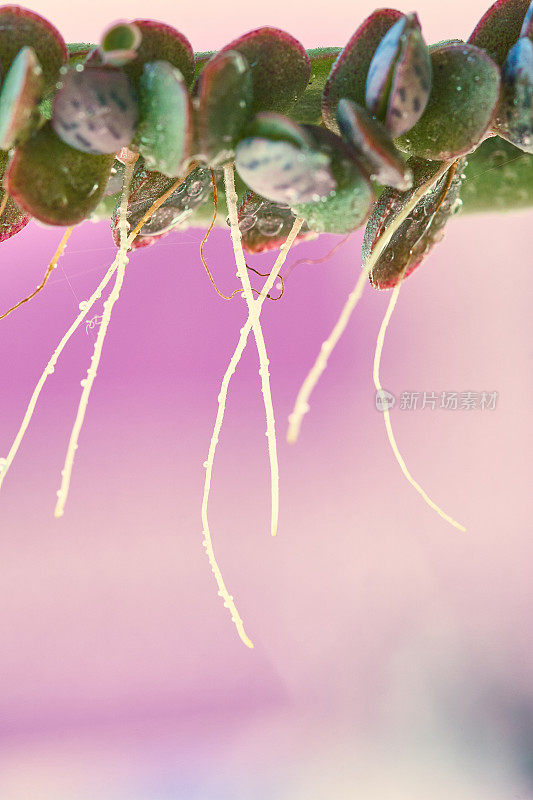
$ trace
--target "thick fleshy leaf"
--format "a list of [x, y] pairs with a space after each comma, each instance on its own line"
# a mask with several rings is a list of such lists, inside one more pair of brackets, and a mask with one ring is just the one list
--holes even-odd
[[48, 123], [16, 150], [7, 170], [7, 189], [17, 204], [42, 222], [54, 225], [71, 225], [83, 221], [98, 204], [103, 196], [113, 162], [113, 155], [93, 155], [71, 148], [58, 137]]
[[0, 96], [0, 149], [6, 150], [10, 148], [19, 140], [28, 134], [34, 122], [38, 116], [37, 106], [41, 98], [44, 82], [41, 68], [34, 50], [30, 47], [23, 47], [13, 61], [1, 87]]
[[398, 11], [391, 9], [380, 9], [369, 16], [356, 31], [344, 48], [333, 65], [325, 86], [322, 101], [322, 114], [327, 127], [338, 133], [336, 114], [338, 101], [343, 98], [349, 98], [360, 105], [365, 106], [366, 81], [369, 67], [377, 47], [385, 34], [403, 15]]
[[146, 64], [140, 83], [140, 99], [141, 119], [137, 138], [139, 149], [145, 160], [148, 169], [155, 170], [173, 178], [179, 175], [190, 152], [192, 136], [192, 112], [191, 101], [181, 73], [165, 61], [156, 61]]
[[244, 55], [236, 51], [226, 51], [216, 56], [206, 64], [200, 76], [197, 94], [197, 138], [200, 155], [213, 167], [232, 158], [234, 154], [234, 149], [250, 118], [253, 101], [252, 74]]
[[253, 89], [253, 112], [270, 111], [285, 113], [295, 104], [306, 88], [310, 74], [310, 64], [308, 55], [300, 42], [286, 32], [270, 27], [263, 27], [245, 34], [224, 47], [220, 52], [226, 52], [231, 50], [240, 52], [247, 60], [252, 73]]
[[316, 232], [347, 233], [361, 226], [369, 216], [374, 198], [370, 182], [353, 158], [352, 152], [337, 135], [324, 128], [305, 125], [304, 130], [313, 139], [315, 146], [321, 154], [329, 159], [330, 168], [337, 184], [335, 189], [327, 196], [307, 203], [295, 202], [291, 204], [293, 212], [304, 219], [311, 230]]
[[[179, 226], [185, 225], [196, 209], [208, 199], [212, 183], [210, 170], [203, 167], [196, 167], [142, 227], [140, 234], [134, 242], [133, 249], [151, 244], [158, 238]], [[130, 232], [135, 227], [156, 199], [169, 189], [174, 182], [171, 178], [141, 166], [135, 173], [130, 194], [127, 216]], [[119, 235], [118, 226], [118, 209], [113, 218], [114, 229], [113, 235], [117, 244]]]
[[56, 82], [60, 67], [67, 62], [67, 52], [65, 43], [59, 31], [44, 18], [33, 12], [15, 5], [0, 6], [0, 71], [5, 75], [8, 69], [18, 52], [25, 46], [32, 47], [43, 70], [44, 87], [45, 91], [51, 90]]
[[[401, 278], [410, 275], [422, 261], [436, 243], [441, 240], [444, 234], [444, 227], [449, 218], [461, 208], [460, 196], [462, 165], [452, 166], [453, 173], [447, 173], [425, 195], [393, 236], [390, 242], [379, 258], [370, 275], [370, 281], [375, 288], [384, 289], [393, 288]], [[378, 239], [385, 229], [403, 209], [418, 187], [430, 180], [432, 175], [437, 173], [440, 165], [412, 157], [409, 162], [414, 174], [414, 187], [405, 193], [389, 188], [382, 194], [376, 204], [366, 229], [363, 244], [363, 264], [366, 265]]]
[[481, 142], [491, 125], [499, 98], [500, 88], [500, 74], [498, 68], [485, 52], [469, 44], [443, 44], [430, 49], [433, 77], [430, 98], [423, 115], [414, 127], [396, 140], [397, 146], [406, 153], [430, 160], [449, 160], [470, 152]]
[[173, 27], [157, 21], [136, 19], [132, 21], [142, 35], [142, 40], [137, 49], [137, 54], [135, 59], [122, 67], [137, 88], [139, 84], [146, 63], [157, 61], [165, 61], [180, 71], [187, 86], [191, 86], [194, 78], [194, 55], [192, 47], [187, 38]]
[[316, 150], [299, 148], [288, 142], [257, 137], [247, 137], [240, 142], [236, 149], [235, 165], [242, 179], [253, 191], [266, 198], [281, 203], [307, 202], [327, 196], [335, 189], [337, 184], [330, 170], [330, 161], [328, 156]]
[[122, 66], [128, 63], [137, 57], [137, 52], [142, 40], [142, 35], [140, 30], [134, 23], [122, 22], [115, 24], [106, 31], [103, 36], [99, 48], [100, 54], [104, 63], [116, 66]]
[[468, 42], [486, 51], [491, 58], [499, 65], [503, 64], [511, 47], [515, 44], [519, 37], [522, 25], [529, 6], [530, 0], [497, 0], [485, 13], [469, 38]]
[[[274, 203], [252, 192], [247, 192], [239, 209], [238, 216], [243, 246], [245, 250], [251, 253], [259, 253], [274, 249], [278, 249], [286, 239], [296, 218], [288, 205]], [[315, 232], [310, 232], [305, 222], [295, 241], [300, 242], [316, 236]]]
[[511, 49], [502, 68], [502, 95], [498, 110], [496, 122], [494, 129], [497, 133], [526, 152], [533, 153], [533, 41], [527, 37], [521, 37]]
[[371, 178], [384, 185], [391, 186], [403, 191], [409, 189], [412, 184], [413, 176], [402, 155], [395, 146], [388, 132], [382, 124], [375, 119], [362, 107], [348, 99], [341, 99], [338, 104], [337, 117], [338, 124], [342, 138], [353, 150], [354, 154], [361, 165], [367, 172]]
[[52, 125], [56, 133], [65, 143], [78, 150], [93, 154], [106, 154], [116, 152], [131, 142], [137, 126], [138, 114], [137, 100], [130, 81], [123, 72], [114, 68], [87, 66], [83, 68], [79, 67], [70, 69], [62, 76], [62, 85], [52, 101]]
[[[18, 207], [11, 196], [7, 200], [6, 206], [0, 218], [0, 242], [7, 240], [18, 233], [27, 225], [31, 218], [31, 216]], [[5, 190], [3, 187], [3, 180], [8, 158], [8, 153], [0, 151], [0, 204], [3, 200], [5, 195]]]
[[311, 72], [308, 84], [303, 94], [289, 113], [290, 118], [300, 123], [317, 124], [322, 121], [322, 96], [326, 80], [336, 59], [341, 51], [341, 48], [318, 48], [307, 51], [310, 60]]
[[464, 169], [465, 177], [461, 190], [461, 197], [464, 213], [496, 212], [501, 213], [533, 206], [533, 155], [527, 154], [496, 135], [484, 141], [476, 151], [468, 157], [468, 163]]
[[421, 116], [428, 102], [431, 85], [431, 64], [428, 49], [422, 37], [419, 20], [416, 14], [410, 14], [397, 21], [385, 35], [376, 49], [369, 68], [366, 85], [366, 106], [385, 126], [392, 136], [396, 137], [409, 130]]

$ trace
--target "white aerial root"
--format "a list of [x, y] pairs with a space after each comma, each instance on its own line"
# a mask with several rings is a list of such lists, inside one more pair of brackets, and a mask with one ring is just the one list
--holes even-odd
[[[63, 350], [98, 301], [117, 270], [119, 253], [116, 257], [98, 286], [89, 299], [85, 301], [79, 313], [58, 344], [46, 366], [33, 392], [25, 412], [22, 422], [7, 456], [0, 460], [0, 488], [19, 449], [26, 431], [30, 423], [41, 392], [49, 375], [53, 374], [57, 362]], [[129, 248], [145, 223], [175, 190], [184, 178], [178, 178], [147, 210], [133, 231], [129, 234], [127, 246]], [[0, 207], [0, 214], [7, 201], [7, 193]]]
[[246, 301], [259, 356], [261, 383], [266, 415], [268, 449], [271, 475], [271, 535], [275, 536], [277, 532], [279, 513], [279, 474], [275, 428], [275, 419], [269, 379], [269, 362], [259, 317], [260, 306], [254, 299], [242, 245], [242, 237], [238, 222], [237, 195], [235, 188], [233, 163], [224, 165], [224, 177], [231, 234], [238, 275], [242, 283], [244, 296]]
[[261, 293], [254, 302], [255, 306], [249, 311], [249, 315], [245, 324], [241, 329], [238, 342], [222, 380], [220, 392], [218, 396], [218, 409], [209, 448], [208, 457], [204, 465], [206, 470], [201, 512], [204, 539], [203, 543], [219, 589], [219, 594], [224, 600], [224, 605], [228, 608], [239, 635], [244, 644], [253, 649], [253, 644], [245, 632], [243, 623], [232, 598], [225, 585], [214, 554], [208, 518], [208, 504], [215, 453], [223, 420], [229, 383], [235, 371], [245, 347], [254, 319], [258, 319], [264, 300], [272, 288], [287, 257], [289, 250], [297, 236], [303, 223], [302, 219], [296, 219], [286, 241], [282, 246], [273, 268], [263, 287]]
[[339, 318], [327, 340], [323, 342], [318, 356], [312, 368], [305, 379], [297, 395], [293, 411], [289, 416], [289, 424], [287, 436], [287, 441], [293, 444], [297, 441], [304, 416], [309, 410], [309, 398], [326, 367], [330, 355], [346, 328], [352, 313], [358, 302], [363, 292], [367, 278], [374, 266], [394, 235], [421, 199], [429, 190], [450, 168], [450, 163], [442, 165], [432, 178], [427, 182], [421, 185], [401, 211], [385, 229], [375, 244], [362, 273], [359, 277], [342, 310]]
[[104, 303], [104, 310], [87, 376], [82, 382], [83, 389], [79, 403], [76, 417], [68, 445], [64, 467], [62, 471], [61, 487], [58, 491], [56, 505], [54, 513], [55, 517], [62, 517], [68, 495], [75, 453], [78, 446], [78, 439], [82, 428], [90, 394], [97, 372], [102, 352], [104, 341], [114, 305], [119, 297], [124, 278], [126, 266], [129, 260], [127, 253], [129, 248], [127, 213], [130, 186], [136, 159], [130, 159], [126, 165], [124, 176], [119, 216], [119, 229], [120, 235], [119, 248], [116, 260], [116, 276], [114, 285], [108, 298]]
[[[413, 487], [436, 513], [453, 526], [464, 532], [466, 528], [446, 513], [431, 499], [420, 485], [411, 475], [399, 450], [393, 433], [389, 410], [385, 405], [383, 412], [384, 419], [388, 438], [395, 457], [405, 477]], [[376, 390], [380, 394], [384, 391], [380, 381], [380, 365], [385, 336], [390, 320], [398, 298], [402, 282], [400, 280], [394, 288], [384, 317], [378, 335], [374, 358], [373, 377]]]

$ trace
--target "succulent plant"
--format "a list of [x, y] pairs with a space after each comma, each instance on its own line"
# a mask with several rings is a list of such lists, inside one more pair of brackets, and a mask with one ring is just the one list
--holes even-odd
[[[195, 54], [187, 38], [170, 25], [146, 19], [122, 20], [105, 30], [99, 43], [67, 43], [45, 18], [17, 6], [2, 6], [0, 15], [0, 242], [19, 233], [32, 218], [48, 225], [72, 226], [87, 220], [110, 219], [118, 258], [57, 348], [43, 375], [47, 379], [68, 339], [114, 276], [116, 282], [108, 301], [68, 451], [56, 513], [62, 514], [79, 432], [112, 309], [122, 286], [129, 251], [155, 244], [172, 231], [189, 226], [230, 226], [238, 274], [249, 313], [219, 395], [219, 409], [206, 469], [206, 486], [202, 511], [205, 546], [221, 593], [244, 642], [250, 645], [234, 603], [225, 586], [213, 554], [206, 511], [211, 470], [229, 381], [251, 330], [256, 340], [265, 405], [272, 480], [272, 533], [276, 528], [277, 476], [273, 411], [268, 378], [268, 361], [259, 316], [292, 244], [326, 233], [348, 234], [364, 226], [364, 271], [298, 397], [288, 438], [295, 439], [311, 392], [368, 279], [376, 289], [392, 289], [391, 312], [400, 286], [442, 237], [447, 223], [456, 214], [533, 207], [533, 5], [526, 0], [497, 0], [483, 16], [467, 42], [455, 40], [426, 45], [417, 15], [381, 8], [364, 20], [345, 46], [306, 50], [292, 35], [273, 27], [263, 27], [238, 37], [217, 52]], [[280, 255], [261, 292], [251, 286], [243, 249], [253, 253], [280, 248]], [[0, 468], [0, 486], [20, 444], [22, 433]], [[402, 470], [430, 505], [454, 525], [410, 477], [403, 462]], [[32, 398], [22, 431], [28, 426], [43, 380]], [[379, 357], [374, 377], [379, 391]]]

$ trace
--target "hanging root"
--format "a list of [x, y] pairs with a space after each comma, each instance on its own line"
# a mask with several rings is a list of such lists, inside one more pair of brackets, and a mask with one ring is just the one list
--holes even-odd
[[238, 275], [241, 281], [244, 295], [248, 308], [259, 357], [261, 382], [266, 415], [268, 447], [271, 475], [271, 533], [274, 537], [277, 532], [279, 509], [279, 475], [275, 429], [275, 421], [270, 386], [267, 353], [259, 317], [260, 304], [254, 300], [249, 277], [247, 271], [238, 220], [237, 201], [234, 178], [234, 166], [232, 162], [224, 166], [224, 177], [231, 234]]
[[[467, 529], [442, 510], [427, 494], [417, 481], [412, 477], [400, 452], [393, 433], [389, 409], [385, 407], [383, 413], [388, 438], [395, 457], [405, 477], [413, 487], [430, 507], [446, 521], [463, 532]], [[374, 359], [373, 378], [376, 390], [379, 394], [383, 391], [380, 379], [380, 365], [386, 332], [393, 312], [397, 302], [400, 290], [408, 264], [408, 261], [393, 291], [383, 320], [378, 335]], [[448, 169], [447, 183], [443, 190], [441, 198], [418, 241], [424, 236], [443, 203], [450, 187], [457, 168], [458, 161]], [[411, 252], [417, 244], [414, 242]]]
[[129, 245], [127, 231], [127, 209], [135, 159], [131, 159], [127, 164], [125, 169], [119, 218], [120, 243], [116, 261], [117, 265], [115, 283], [108, 298], [104, 303], [104, 310], [87, 376], [82, 382], [83, 388], [76, 417], [69, 442], [64, 467], [61, 474], [62, 478], [54, 513], [55, 517], [63, 517], [64, 510], [68, 495], [75, 453], [78, 446], [78, 439], [82, 428], [91, 390], [96, 376], [109, 323], [114, 305], [118, 299], [124, 278], [126, 266], [129, 260], [127, 254]]
[[[417, 481], [412, 477], [398, 448], [392, 429], [389, 410], [385, 407], [383, 414], [388, 438], [397, 461], [404, 475], [409, 482], [431, 508], [442, 518], [453, 526], [464, 532], [466, 528], [442, 510], [427, 494]], [[385, 336], [390, 320], [398, 298], [402, 282], [400, 280], [394, 288], [384, 317], [378, 335], [374, 359], [373, 376], [376, 391], [381, 393], [383, 389], [380, 380], [380, 365]]]
[[[224, 600], [224, 604], [230, 611], [234, 623], [241, 639], [246, 646], [253, 647], [252, 643], [245, 632], [242, 620], [237, 611], [233, 599], [228, 593], [214, 555], [208, 519], [208, 504], [215, 453], [223, 421], [228, 390], [230, 380], [235, 371], [245, 347], [252, 325], [253, 317], [250, 313], [247, 320], [241, 330], [238, 342], [222, 380], [221, 387], [218, 397], [218, 405], [216, 418], [209, 448], [208, 457], [204, 465], [206, 470], [201, 511], [204, 538], [203, 543], [207, 553], [211, 567], [218, 585], [220, 595]], [[296, 219], [286, 241], [282, 246], [279, 255], [269, 276], [264, 285], [261, 293], [256, 301], [257, 315], [259, 315], [263, 303], [271, 289], [285, 261], [289, 251], [300, 230], [303, 223], [302, 219]]]
[[318, 356], [312, 368], [305, 379], [298, 393], [293, 411], [290, 415], [287, 437], [288, 443], [295, 443], [298, 438], [304, 415], [309, 411], [309, 400], [312, 393], [326, 367], [330, 355], [346, 328], [352, 313], [362, 294], [369, 274], [394, 235], [421, 199], [442, 177], [450, 168], [450, 163], [442, 165], [435, 175], [427, 182], [419, 187], [402, 210], [386, 228], [376, 242], [373, 250], [362, 273], [358, 279], [343, 308], [339, 318], [327, 340], [323, 342]]
[[4, 319], [21, 306], [34, 298], [45, 286], [51, 274], [55, 268], [65, 249], [68, 241], [73, 231], [73, 226], [70, 226], [65, 232], [60, 242], [52, 259], [45, 272], [43, 279], [34, 292], [20, 301], [0, 316], [0, 320]]
[[[4, 459], [0, 459], [0, 488], [13, 461], [19, 449], [26, 431], [30, 423], [41, 392], [49, 375], [53, 374], [57, 362], [63, 350], [98, 301], [117, 270], [119, 253], [117, 255], [98, 286], [89, 299], [80, 304], [80, 312], [60, 341], [47, 364], [33, 392], [27, 407], [21, 424], [8, 454]], [[175, 190], [185, 178], [179, 178], [164, 194], [159, 197], [145, 213], [134, 230], [130, 234], [128, 238], [128, 249], [145, 223]]]

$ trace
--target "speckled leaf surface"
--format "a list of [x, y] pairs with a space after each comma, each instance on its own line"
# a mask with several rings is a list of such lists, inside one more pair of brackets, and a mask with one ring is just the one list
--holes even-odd
[[431, 57], [433, 77], [430, 99], [423, 115], [414, 127], [396, 140], [397, 146], [408, 154], [432, 160], [448, 160], [470, 152], [481, 142], [491, 125], [499, 98], [500, 88], [500, 74], [498, 68], [485, 52], [469, 44], [445, 44], [431, 48]]
[[250, 118], [253, 101], [252, 74], [245, 57], [237, 51], [227, 51], [216, 56], [206, 64], [199, 81], [197, 93], [197, 112], [196, 116], [197, 140], [200, 154], [213, 166], [223, 163], [233, 157], [234, 149]]
[[[461, 182], [462, 166], [459, 164], [441, 178], [419, 202], [395, 234], [380, 256], [370, 275], [370, 281], [375, 288], [382, 289], [393, 288], [401, 278], [409, 276], [423, 260], [437, 242], [441, 240], [444, 234], [444, 227], [450, 216], [461, 208], [459, 197]], [[365, 232], [363, 243], [363, 265], [367, 264], [376, 242], [385, 229], [403, 209], [418, 187], [429, 180], [438, 170], [441, 164], [435, 164], [413, 157], [409, 162], [414, 175], [414, 188], [406, 192], [388, 189], [383, 192], [375, 206]]]
[[412, 184], [412, 172], [408, 167], [402, 154], [395, 146], [388, 132], [382, 124], [371, 116], [365, 109], [352, 101], [345, 98], [339, 101], [337, 113], [337, 120], [341, 135], [344, 141], [353, 149], [354, 155], [371, 178], [382, 184], [394, 187], [403, 191], [408, 189]]
[[192, 112], [191, 101], [181, 73], [165, 61], [156, 61], [145, 65], [139, 88], [141, 121], [136, 139], [139, 149], [145, 160], [148, 169], [155, 170], [171, 177], [176, 177], [182, 172], [184, 161], [189, 155], [192, 139]]
[[361, 25], [350, 39], [334, 63], [324, 89], [322, 101], [322, 114], [327, 127], [338, 133], [336, 114], [338, 101], [343, 97], [348, 98], [361, 105], [365, 106], [366, 80], [370, 64], [377, 47], [385, 34], [402, 16], [401, 12], [391, 9], [380, 9], [369, 16]]
[[30, 214], [43, 222], [54, 225], [73, 225], [85, 219], [99, 203], [104, 193], [114, 159], [112, 155], [91, 155], [69, 147], [55, 133], [49, 124], [47, 124], [16, 150], [7, 172], [7, 187], [16, 202]]
[[29, 10], [13, 5], [0, 6], [0, 57], [1, 73], [6, 74], [10, 65], [21, 48], [25, 46], [32, 47], [43, 70], [44, 90], [48, 91], [52, 89], [56, 81], [60, 67], [68, 61], [66, 45], [59, 31], [50, 23], [42, 17]]
[[530, 0], [497, 0], [487, 11], [480, 20], [467, 42], [485, 50], [496, 63], [501, 66], [505, 60], [510, 49], [516, 42], [519, 36], [524, 19], [529, 6]]
[[136, 19], [132, 21], [142, 34], [142, 40], [137, 49], [137, 55], [135, 59], [124, 66], [124, 70], [132, 80], [135, 86], [138, 86], [146, 63], [160, 60], [168, 62], [181, 72], [187, 86], [191, 86], [194, 78], [194, 55], [191, 44], [186, 37], [173, 27], [157, 21]]
[[69, 146], [87, 153], [98, 154], [114, 153], [131, 143], [136, 129], [138, 118], [138, 109], [137, 98], [129, 78], [120, 70], [110, 67], [87, 66], [78, 68], [70, 69], [62, 76], [61, 87], [54, 97], [52, 105], [52, 125], [57, 135]]
[[252, 110], [255, 114], [260, 111], [273, 111], [281, 113], [287, 113], [303, 93], [308, 83], [310, 72], [309, 57], [300, 42], [284, 31], [271, 27], [263, 27], [245, 34], [224, 47], [221, 52], [236, 50], [246, 58], [252, 73], [254, 101]]

